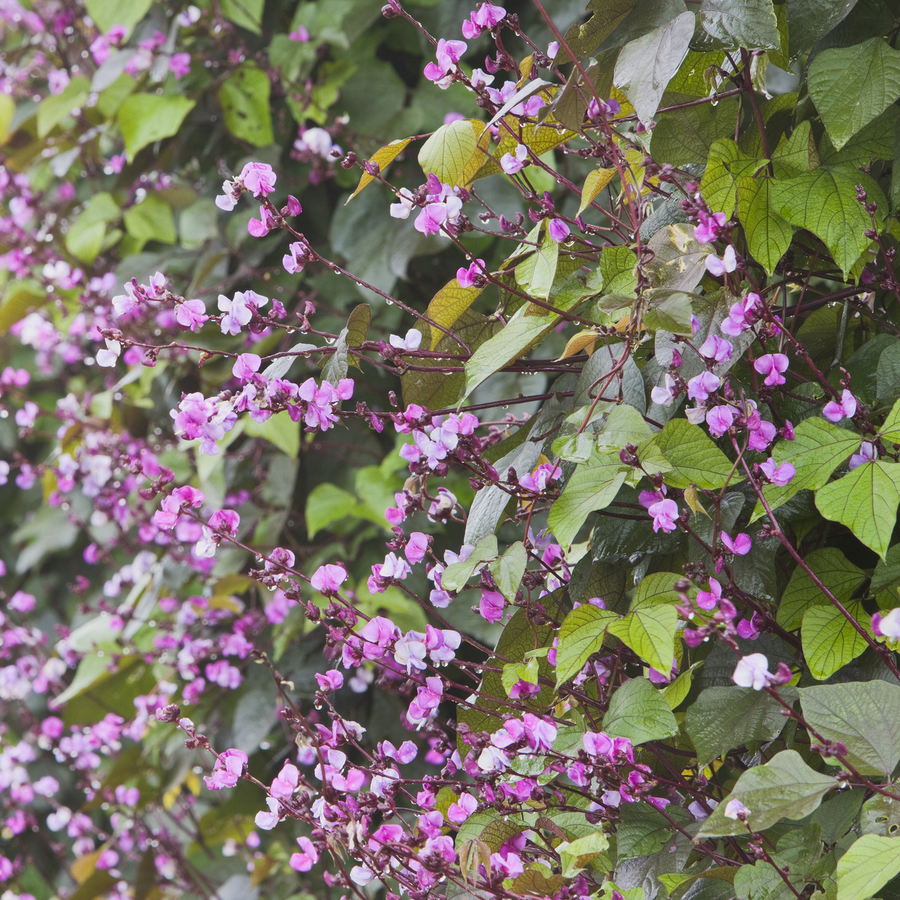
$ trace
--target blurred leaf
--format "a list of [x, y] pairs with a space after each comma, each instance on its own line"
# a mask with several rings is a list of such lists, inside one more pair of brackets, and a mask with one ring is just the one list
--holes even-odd
[[129, 162], [133, 162], [135, 157], [140, 150], [150, 144], [177, 134], [185, 118], [195, 105], [195, 101], [176, 95], [161, 95], [146, 93], [137, 93], [127, 98], [119, 109], [117, 116], [117, 120], [121, 129]]
[[82, 106], [87, 99], [90, 89], [90, 82], [85, 76], [77, 76], [70, 81], [63, 91], [58, 94], [49, 96], [42, 100], [38, 108], [37, 117], [37, 132], [39, 138], [44, 138], [64, 119], [75, 109]]
[[274, 138], [270, 110], [270, 82], [267, 74], [253, 64], [245, 64], [228, 76], [222, 84], [219, 91], [219, 98], [224, 114], [225, 125], [234, 136], [257, 147], [263, 147], [272, 143]]
[[85, 0], [85, 7], [101, 33], [106, 33], [115, 25], [120, 25], [131, 31], [151, 8], [152, 0]]

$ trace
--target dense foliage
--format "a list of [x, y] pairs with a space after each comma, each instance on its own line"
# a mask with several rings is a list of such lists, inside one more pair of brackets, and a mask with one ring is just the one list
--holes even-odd
[[900, 282], [895, 267], [900, 199], [900, 4], [895, 0], [624, 0], [471, 6], [442, 0], [196, 0], [0, 0], [0, 452], [0, 881], [3, 900], [344, 897], [596, 900], [863, 900], [896, 896], [900, 871], [900, 535]]

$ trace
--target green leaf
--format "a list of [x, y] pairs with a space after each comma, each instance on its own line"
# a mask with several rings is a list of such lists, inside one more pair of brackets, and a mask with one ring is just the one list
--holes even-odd
[[599, 270], [601, 274], [604, 291], [608, 293], [628, 295], [633, 294], [637, 283], [635, 272], [637, 264], [637, 257], [634, 251], [623, 245], [603, 248], [600, 258]]
[[617, 860], [648, 856], [661, 850], [667, 844], [671, 844], [674, 836], [670, 818], [683, 825], [690, 821], [690, 815], [686, 811], [672, 805], [666, 808], [668, 819], [649, 803], [638, 802], [621, 804], [619, 822], [616, 828], [616, 840]]
[[772, 275], [777, 265], [789, 248], [794, 231], [793, 227], [776, 212], [772, 205], [771, 193], [775, 182], [767, 177], [754, 178], [744, 177], [739, 180], [737, 192], [738, 218], [743, 226], [750, 254], [762, 265], [767, 274]]
[[615, 66], [614, 83], [625, 95], [634, 107], [640, 121], [647, 124], [653, 119], [669, 81], [678, 71], [688, 51], [695, 27], [695, 18], [693, 13], [684, 12], [661, 26], [625, 45], [620, 53]]
[[[863, 653], [868, 645], [865, 639], [835, 606], [830, 603], [826, 605], [816, 605], [807, 610], [803, 617], [801, 629], [802, 646], [810, 674], [818, 680], [826, 680], [845, 665]], [[844, 606], [856, 621], [866, 621], [868, 618], [861, 604], [855, 601], [848, 601]]]
[[[697, 838], [714, 837], [747, 834], [747, 825], [755, 832], [763, 831], [785, 818], [793, 820], [804, 818], [819, 806], [824, 795], [838, 784], [834, 778], [819, 773], [810, 768], [795, 750], [785, 750], [775, 755], [767, 764], [754, 767], [742, 773], [728, 798], [722, 801], [710, 817], [703, 822]], [[749, 811], [747, 824], [725, 817], [727, 802], [732, 799], [738, 799]]]
[[[520, 357], [552, 330], [559, 320], [559, 314], [540, 309], [529, 315], [530, 305], [525, 305], [516, 312], [499, 332], [481, 345], [466, 363], [466, 375], [464, 399], [492, 375]], [[561, 311], [568, 311], [578, 305], [589, 293], [579, 275], [575, 274], [569, 277], [559, 290], [553, 295], [552, 301], [555, 308]]]
[[[771, 741], [779, 735], [787, 722], [781, 705], [773, 698], [764, 692], [746, 688], [721, 686], [709, 688], [703, 691], [694, 703], [688, 707], [685, 720], [686, 730], [697, 752], [697, 764], [702, 767], [731, 750], [755, 742]], [[781, 688], [783, 694], [788, 689]]]
[[647, 678], [639, 677], [625, 682], [614, 693], [602, 724], [603, 732], [609, 735], [627, 737], [636, 745], [673, 736], [678, 732], [678, 726], [675, 717], [661, 693]]
[[306, 528], [311, 539], [320, 531], [352, 514], [358, 504], [357, 498], [352, 494], [328, 482], [317, 485], [312, 490], [307, 499], [305, 512]]
[[708, 157], [706, 169], [701, 180], [701, 193], [712, 210], [724, 212], [729, 219], [733, 214], [737, 195], [737, 182], [744, 177], [752, 177], [766, 165], [766, 160], [754, 160], [744, 154], [732, 139], [720, 139], [713, 144]]
[[[860, 436], [854, 431], [840, 428], [821, 417], [816, 416], [803, 420], [796, 428], [794, 442], [782, 441], [775, 446], [773, 456], [778, 464], [789, 460], [796, 468], [795, 476], [789, 484], [783, 487], [772, 485], [765, 486], [762, 493], [770, 507], [774, 510], [802, 490], [817, 490], [827, 482], [836, 468], [859, 448]], [[751, 523], [766, 513], [759, 503], [751, 518]]]
[[848, 15], [856, 5], [857, 0], [847, 0], [837, 3], [832, 0], [787, 0], [787, 22], [790, 41], [790, 57], [795, 58], [802, 52], [810, 49], [818, 40], [826, 35]]
[[523, 543], [519, 541], [511, 545], [500, 558], [491, 563], [489, 568], [499, 592], [510, 602], [514, 601], [522, 580], [527, 564], [527, 553]]
[[820, 513], [827, 519], [846, 525], [860, 541], [884, 558], [890, 543], [900, 501], [900, 464], [877, 460], [862, 465], [816, 492], [816, 505]]
[[788, 178], [795, 177], [818, 167], [820, 162], [810, 122], [804, 121], [799, 124], [793, 132], [790, 137], [783, 136], [772, 155], [774, 173], [777, 178]]
[[[800, 690], [801, 708], [805, 719], [825, 740], [840, 741], [846, 745], [849, 763], [863, 775], [890, 777], [900, 760], [900, 686], [883, 681], [867, 681], [809, 687]], [[826, 757], [826, 762], [835, 765], [842, 765], [837, 759]]]
[[65, 238], [66, 249], [81, 261], [90, 264], [100, 253], [106, 236], [108, 224], [117, 218], [122, 212], [110, 193], [103, 192], [93, 196], [84, 209], [70, 227]]
[[508, 696], [513, 688], [519, 681], [524, 681], [530, 684], [538, 685], [538, 673], [539, 663], [537, 658], [532, 658], [526, 663], [512, 663], [504, 665], [501, 677], [501, 681]]
[[440, 127], [422, 146], [418, 155], [418, 161], [425, 175], [435, 174], [442, 183], [467, 188], [487, 158], [486, 152], [489, 148], [490, 134], [483, 122], [471, 119], [462, 119]]
[[5, 334], [11, 326], [22, 319], [32, 310], [47, 303], [51, 297], [38, 282], [27, 279], [14, 281], [8, 285], [0, 303], [0, 335]]
[[559, 854], [563, 877], [572, 878], [590, 865], [598, 857], [605, 853], [609, 846], [609, 839], [602, 831], [598, 830], [572, 841], [560, 844], [556, 849]]
[[264, 422], [260, 423], [248, 418], [243, 432], [250, 437], [262, 437], [277, 447], [293, 460], [298, 458], [300, 443], [300, 423], [292, 420], [287, 412], [283, 411], [272, 416]]
[[126, 230], [137, 242], [140, 247], [148, 241], [154, 240], [162, 243], [171, 244], [175, 243], [176, 233], [173, 214], [170, 206], [158, 196], [150, 194], [141, 202], [125, 210], [123, 217]]
[[[576, 56], [590, 56], [596, 50], [637, 5], [638, 0], [590, 0], [586, 9], [592, 11], [592, 16], [583, 24], [575, 24], [566, 33], [566, 42], [573, 50]], [[571, 61], [567, 54], [561, 49], [557, 59], [558, 63]]]
[[614, 612], [586, 603], [571, 611], [563, 621], [559, 634], [556, 669], [556, 679], [558, 685], [567, 681], [580, 672], [590, 656], [601, 649], [606, 629], [609, 623], [619, 618]]
[[819, 112], [832, 143], [838, 151], [858, 132], [900, 98], [900, 51], [895, 50], [879, 36], [850, 47], [824, 50], [816, 55], [809, 69], [808, 78], [809, 93]]
[[85, 7], [100, 32], [106, 33], [115, 25], [120, 25], [131, 31], [143, 18], [150, 8], [153, 0], [85, 0]]
[[[680, 581], [684, 581], [684, 576], [669, 572], [656, 572], [645, 576], [636, 587], [629, 609], [633, 612], [641, 609], [654, 607], [667, 604], [676, 604], [681, 602], [679, 592], [675, 590], [674, 585]], [[692, 587], [684, 593], [691, 595], [696, 594], [696, 589]]]
[[856, 841], [840, 859], [837, 866], [837, 900], [864, 900], [877, 894], [884, 885], [900, 874], [900, 842], [897, 838], [868, 834]]
[[[804, 561], [826, 588], [843, 604], [851, 598], [866, 578], [866, 574], [847, 559], [842, 552], [835, 548], [820, 548], [806, 555]], [[831, 605], [828, 599], [803, 568], [798, 567], [793, 570], [790, 580], [783, 593], [777, 614], [777, 623], [787, 630], [792, 631], [800, 626], [804, 614], [811, 606], [822, 604]]]
[[567, 483], [561, 496], [553, 503], [548, 518], [548, 526], [560, 544], [564, 546], [570, 545], [587, 519], [591, 512], [606, 508], [615, 498], [626, 477], [618, 451], [593, 451], [591, 456], [586, 462], [579, 464]]
[[661, 330], [671, 334], [692, 335], [693, 310], [690, 296], [682, 292], [675, 292], [661, 302], [654, 301], [643, 317], [643, 324], [649, 330], [655, 332]]
[[132, 162], [139, 151], [148, 145], [176, 134], [185, 118], [195, 105], [195, 101], [176, 95], [160, 95], [149, 93], [137, 93], [126, 99], [118, 111], [117, 118], [124, 140], [128, 161]]
[[[692, 425], [685, 419], [671, 419], [655, 439], [656, 446], [672, 466], [672, 471], [665, 474], [665, 482], [670, 486], [683, 489], [694, 483], [701, 489], [719, 489], [724, 486], [734, 466], [699, 425]], [[735, 471], [730, 480], [732, 484], [742, 481], [742, 477]]]
[[647, 607], [633, 612], [622, 619], [609, 624], [608, 632], [619, 638], [649, 665], [664, 675], [668, 675], [672, 667], [674, 656], [674, 642], [678, 619], [678, 613], [673, 605]]
[[856, 198], [856, 185], [863, 185], [867, 191], [869, 201], [879, 203], [876, 221], [879, 225], [883, 218], [881, 213], [885, 200], [877, 184], [854, 168], [838, 166], [819, 168], [773, 185], [771, 199], [775, 209], [789, 223], [808, 230], [821, 239], [846, 277], [870, 242], [864, 233], [871, 225], [869, 215]]
[[75, 109], [81, 107], [87, 99], [90, 91], [90, 82], [85, 76], [79, 76], [72, 79], [60, 94], [47, 96], [40, 104], [37, 113], [37, 132], [39, 138], [44, 138], [64, 119]]
[[274, 140], [270, 110], [270, 82], [267, 74], [254, 64], [245, 63], [225, 79], [219, 90], [219, 100], [223, 110], [226, 128], [237, 138], [258, 147], [268, 146]]
[[725, 49], [734, 50], [742, 48], [750, 50], [768, 50], [777, 49], [780, 45], [777, 21], [771, 0], [704, 0], [699, 13], [700, 24], [708, 34], [719, 41]]
[[222, 15], [238, 25], [256, 34], [260, 34], [264, 5], [265, 0], [220, 0], [220, 7]]
[[[733, 136], [737, 104], [733, 97], [723, 99], [714, 107], [710, 104], [686, 107], [659, 114], [656, 127], [652, 134], [650, 149], [653, 157], [657, 162], [678, 165], [697, 164], [707, 157], [713, 143], [718, 139]], [[666, 95], [673, 102], [689, 102], [697, 97], [688, 93]]]
[[[371, 305], [363, 303], [355, 306], [347, 320], [347, 348], [359, 347], [366, 341], [372, 317]], [[361, 365], [357, 357], [348, 353], [348, 365], [361, 369]]]
[[892, 407], [879, 431], [879, 434], [883, 441], [889, 442], [895, 444], [900, 444], [900, 399]]
[[441, 578], [442, 586], [448, 590], [458, 591], [464, 589], [468, 580], [476, 570], [481, 568], [484, 563], [495, 558], [498, 554], [497, 538], [491, 534], [481, 539], [467, 559], [452, 564], [446, 568]]
[[559, 260], [559, 253], [560, 245], [551, 238], [548, 231], [544, 236], [541, 245], [536, 252], [532, 254], [515, 268], [516, 283], [533, 297], [546, 300], [549, 295], [556, 273]]
[[[483, 288], [473, 286], [462, 288], [455, 277], [438, 291], [429, 303], [426, 314], [431, 320], [449, 330], [471, 306], [474, 301], [482, 293]], [[433, 351], [445, 336], [443, 332], [429, 325], [431, 333], [431, 344], [429, 349]]]

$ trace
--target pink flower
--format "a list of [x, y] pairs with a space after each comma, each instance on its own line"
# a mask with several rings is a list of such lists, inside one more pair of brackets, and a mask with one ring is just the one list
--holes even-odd
[[720, 328], [723, 333], [732, 337], [737, 337], [751, 326], [751, 316], [762, 302], [758, 294], [751, 292], [746, 295], [743, 301], [732, 305], [728, 316], [721, 324]]
[[755, 690], [759, 691], [773, 682], [776, 678], [768, 670], [768, 660], [766, 656], [760, 653], [755, 653], [741, 658], [737, 665], [733, 674], [732, 679], [738, 686], [751, 687]]
[[442, 89], [446, 89], [452, 82], [452, 76], [457, 70], [457, 63], [467, 49], [467, 44], [462, 41], [447, 41], [442, 38], [438, 42], [436, 53], [437, 63], [429, 63], [424, 70], [425, 77], [439, 85]]
[[479, 9], [471, 13], [468, 19], [463, 22], [461, 29], [463, 36], [470, 40], [476, 38], [485, 30], [493, 29], [506, 15], [506, 9], [487, 2], [481, 5]]
[[95, 863], [95, 868], [101, 870], [107, 870], [112, 868], [119, 862], [119, 854], [111, 848], [105, 848], [100, 854]]
[[846, 417], [851, 418], [856, 414], [858, 405], [856, 399], [849, 390], [843, 389], [840, 403], [833, 401], [828, 402], [823, 409], [823, 415], [830, 421], [835, 423]]
[[676, 519], [678, 518], [679, 512], [677, 505], [674, 500], [667, 498], [653, 504], [649, 507], [648, 512], [653, 518], [653, 528], [654, 532], [662, 531], [669, 532], [676, 530]]
[[720, 533], [720, 539], [724, 547], [730, 552], [736, 555], [742, 556], [746, 555], [750, 552], [752, 545], [749, 535], [745, 533], [739, 533], [734, 540], [724, 531]]
[[236, 786], [248, 761], [246, 753], [237, 749], [230, 749], [219, 755], [216, 761], [212, 775], [204, 778], [207, 788], [214, 790], [225, 788], [232, 788]]
[[711, 434], [718, 437], [722, 435], [732, 426], [734, 419], [734, 413], [730, 406], [715, 406], [706, 413], [706, 422], [709, 428]]
[[250, 381], [259, 370], [261, 365], [261, 359], [257, 354], [251, 353], [242, 353], [237, 358], [233, 366], [232, 372], [235, 377], [242, 381]]
[[283, 766], [278, 776], [273, 779], [270, 789], [271, 796], [277, 799], [290, 799], [297, 788], [299, 783], [299, 771], [291, 762], [286, 762]]
[[256, 199], [274, 192], [276, 176], [271, 166], [267, 164], [255, 162], [249, 162], [243, 168], [238, 179], [248, 191], [250, 191]]
[[428, 535], [420, 532], [412, 532], [404, 550], [406, 556], [410, 563], [416, 564], [422, 561], [427, 554], [430, 542]]
[[699, 591], [697, 595], [697, 603], [700, 608], [704, 610], [712, 610], [717, 606], [722, 596], [722, 588], [720, 583], [714, 578], [709, 578], [709, 591]]
[[305, 26], [299, 25], [296, 31], [289, 33], [289, 39], [300, 42], [307, 42], [311, 39], [308, 31]]
[[779, 466], [771, 456], [765, 462], [760, 465], [760, 468], [770, 482], [778, 486], [786, 486], [793, 478], [795, 474], [795, 468], [790, 462], [783, 462]]
[[549, 221], [548, 230], [549, 235], [554, 242], [559, 243], [565, 241], [570, 234], [570, 230], [569, 225], [563, 220], [558, 218], [554, 218]]
[[706, 257], [705, 265], [708, 272], [717, 277], [736, 271], [737, 263], [735, 251], [732, 245], [728, 245], [721, 259], [713, 254]]
[[290, 866], [296, 871], [301, 872], [309, 872], [319, 859], [319, 855], [311, 840], [308, 837], [302, 836], [296, 839], [301, 850], [292, 854], [289, 861]]
[[184, 328], [188, 328], [193, 332], [199, 329], [209, 318], [206, 314], [206, 308], [204, 302], [200, 299], [191, 299], [178, 304], [175, 309], [175, 319], [178, 324]]
[[327, 564], [320, 567], [313, 575], [311, 579], [311, 584], [314, 589], [324, 594], [330, 594], [338, 592], [340, 585], [344, 583], [348, 576], [347, 572], [342, 566], [334, 564]]
[[189, 53], [181, 52], [173, 55], [169, 62], [169, 68], [177, 80], [190, 73], [190, 68], [191, 58]]
[[9, 608], [23, 614], [27, 614], [35, 608], [36, 600], [35, 596], [19, 590], [14, 593], [8, 602]]
[[477, 800], [471, 794], [465, 793], [460, 796], [459, 799], [450, 805], [447, 812], [447, 818], [452, 822], [459, 824], [467, 820], [477, 809]]
[[498, 622], [502, 618], [505, 606], [505, 600], [502, 594], [496, 591], [482, 590], [479, 608], [480, 615], [487, 621], [492, 624]]
[[286, 271], [291, 274], [295, 274], [301, 272], [309, 257], [309, 250], [308, 245], [303, 242], [295, 241], [290, 244], [289, 249], [289, 254], [283, 255], [283, 266]]
[[782, 373], [787, 370], [789, 363], [788, 357], [780, 353], [774, 354], [766, 354], [760, 357], [755, 361], [754, 366], [755, 371], [760, 374], [766, 375], [764, 383], [769, 386], [776, 386], [786, 383]]
[[322, 674], [316, 673], [315, 676], [319, 689], [326, 692], [339, 690], [343, 686], [344, 680], [343, 674], [337, 670], [330, 670]]

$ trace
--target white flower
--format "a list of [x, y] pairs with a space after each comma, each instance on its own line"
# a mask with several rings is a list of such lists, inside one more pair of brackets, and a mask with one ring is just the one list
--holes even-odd
[[738, 685], [744, 687], [751, 687], [755, 690], [761, 690], [773, 681], [774, 677], [768, 670], [768, 661], [766, 656], [760, 653], [755, 653], [741, 658], [736, 667], [732, 677], [733, 681]]
[[407, 188], [401, 188], [398, 194], [399, 202], [390, 205], [390, 213], [391, 217], [401, 219], [407, 219], [414, 204], [412, 194]]
[[422, 339], [422, 333], [415, 329], [410, 329], [406, 334], [404, 338], [392, 334], [389, 339], [390, 345], [398, 349], [409, 351], [415, 351], [420, 347]]
[[107, 348], [99, 350], [96, 354], [96, 361], [99, 366], [104, 367], [114, 367], [121, 353], [121, 346], [120, 342], [108, 338], [104, 340]]
[[750, 815], [750, 811], [738, 798], [732, 798], [726, 805], [724, 809], [724, 816], [730, 819], [737, 820], [743, 816], [745, 818]]

